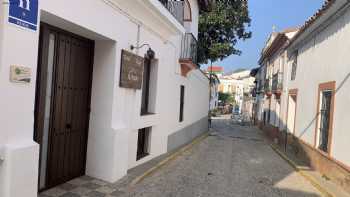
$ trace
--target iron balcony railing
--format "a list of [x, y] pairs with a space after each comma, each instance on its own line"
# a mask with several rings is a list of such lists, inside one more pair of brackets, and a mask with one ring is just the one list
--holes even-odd
[[198, 42], [197, 40], [192, 33], [187, 33], [183, 36], [182, 41], [181, 50], [181, 54], [180, 59], [185, 60], [189, 60], [193, 62], [191, 63], [197, 64], [197, 58]]
[[270, 93], [271, 91], [271, 87], [272, 89], [271, 84], [271, 79], [269, 78], [270, 79], [266, 79], [265, 82], [264, 86], [265, 92], [266, 93]]
[[273, 75], [272, 87], [272, 91], [274, 92], [281, 91], [283, 87], [283, 73], [279, 72]]
[[257, 84], [257, 93], [260, 93], [264, 91], [264, 89], [263, 91], [264, 87], [263, 84], [261, 80], [259, 80]]
[[184, 1], [168, 0], [159, 0], [160, 4], [161, 2], [165, 8], [176, 18], [179, 23], [183, 25], [184, 21]]

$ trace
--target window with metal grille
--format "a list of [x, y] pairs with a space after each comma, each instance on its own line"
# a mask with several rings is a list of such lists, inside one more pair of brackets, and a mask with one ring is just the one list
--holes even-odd
[[329, 139], [330, 117], [331, 107], [332, 95], [332, 91], [330, 90], [326, 90], [321, 93], [321, 98], [322, 98], [321, 102], [320, 111], [320, 116], [319, 135], [319, 143], [318, 148], [323, 151], [327, 153], [329, 149], [328, 145]]
[[291, 78], [291, 80], [295, 80], [296, 78], [297, 67], [298, 61], [298, 51], [297, 51], [295, 52], [294, 53], [294, 57], [292, 65]]
[[139, 128], [138, 135], [137, 152], [137, 160], [139, 160], [149, 155], [149, 151], [150, 137], [151, 127], [146, 128], [140, 129]]
[[180, 88], [180, 108], [179, 121], [182, 122], [183, 122], [184, 118], [184, 102], [185, 86], [181, 85]]

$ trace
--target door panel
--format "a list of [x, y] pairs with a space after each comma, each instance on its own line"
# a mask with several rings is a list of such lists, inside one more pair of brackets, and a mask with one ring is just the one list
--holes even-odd
[[[79, 176], [84, 175], [85, 171], [88, 125], [90, 109], [91, 86], [92, 70], [93, 46], [93, 41], [88, 40], [56, 28], [44, 24], [42, 32], [55, 32], [56, 43], [52, 90], [49, 135], [49, 140], [47, 157], [46, 188], [52, 187], [65, 182]], [[40, 54], [45, 54], [48, 47], [41, 47]], [[40, 128], [36, 128], [36, 136], [40, 136], [42, 132]], [[42, 94], [40, 88], [37, 99], [42, 100], [40, 98]], [[42, 118], [38, 117], [35, 121], [41, 122]], [[39, 67], [44, 67], [47, 65], [39, 63]], [[37, 109], [39, 115], [42, 109]], [[48, 36], [41, 36], [44, 39]], [[41, 140], [37, 141], [42, 145]], [[42, 83], [39, 79], [37, 83]], [[47, 42], [43, 39], [42, 43]]]

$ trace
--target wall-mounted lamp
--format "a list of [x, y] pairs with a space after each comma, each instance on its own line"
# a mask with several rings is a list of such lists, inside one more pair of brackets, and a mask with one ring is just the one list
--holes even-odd
[[149, 48], [146, 53], [146, 58], [151, 59], [155, 58], [155, 53], [151, 48], [149, 44], [144, 44], [138, 47], [136, 47], [132, 45], [130, 47], [131, 50], [138, 49], [140, 49], [144, 47], [144, 46], [148, 46]]

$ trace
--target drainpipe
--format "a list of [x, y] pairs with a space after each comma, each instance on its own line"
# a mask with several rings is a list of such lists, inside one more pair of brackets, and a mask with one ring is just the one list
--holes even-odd
[[140, 33], [141, 25], [139, 24], [137, 24], [137, 33], [136, 48], [136, 54], [139, 55], [140, 40]]
[[4, 147], [0, 145], [0, 166], [4, 161], [5, 160], [4, 157], [5, 157], [4, 154]]
[[211, 107], [212, 97], [212, 73], [213, 70], [212, 67], [213, 66], [212, 61], [211, 61], [209, 77], [209, 128], [213, 127], [211, 125], [212, 121], [211, 112], [211, 108], [210, 110]]

